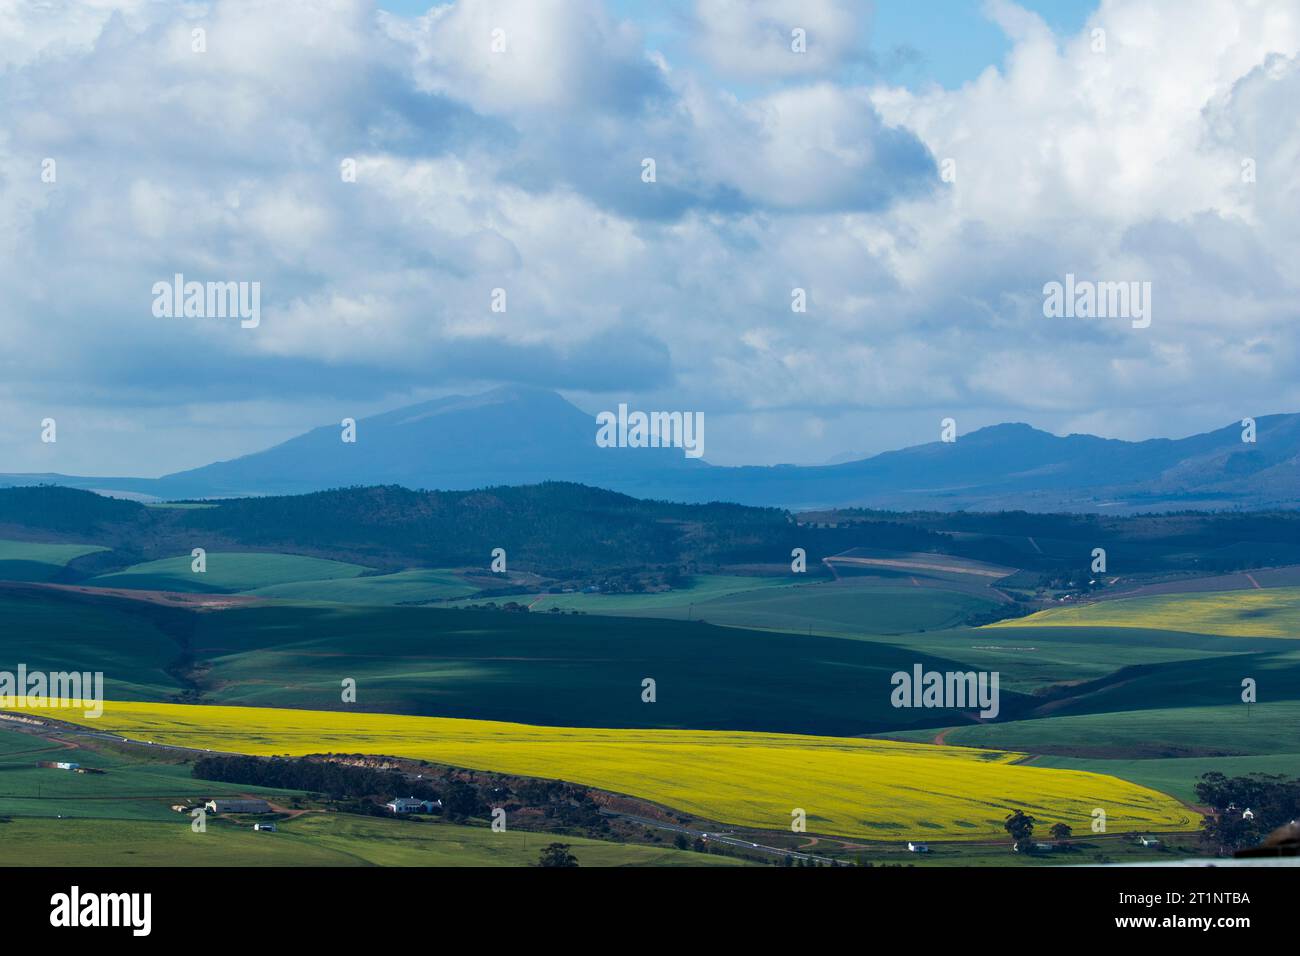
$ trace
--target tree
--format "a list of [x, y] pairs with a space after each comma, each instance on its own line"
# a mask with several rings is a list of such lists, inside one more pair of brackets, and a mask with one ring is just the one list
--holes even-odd
[[570, 868], [579, 866], [577, 859], [570, 851], [570, 845], [556, 842], [550, 844], [540, 852], [538, 867], [551, 867]]
[[444, 807], [449, 817], [458, 818], [482, 815], [487, 808], [475, 787], [465, 781], [453, 780], [448, 786], [443, 796]]
[[1203, 839], [1215, 852], [1224, 854], [1259, 845], [1271, 831], [1300, 816], [1300, 779], [1289, 779], [1283, 776], [1257, 773], [1231, 778], [1217, 772], [1204, 774], [1195, 789], [1199, 801], [1213, 808], [1214, 813], [1202, 820]]
[[1072, 828], [1068, 825], [1059, 821], [1051, 827], [1050, 832], [1053, 838], [1062, 844], [1069, 840], [1072, 835]]
[[1031, 848], [1032, 844], [1032, 837], [1035, 821], [1033, 817], [1026, 814], [1018, 808], [1014, 813], [1008, 816], [1004, 822], [1004, 828], [1012, 837], [1017, 848], [1023, 852]]

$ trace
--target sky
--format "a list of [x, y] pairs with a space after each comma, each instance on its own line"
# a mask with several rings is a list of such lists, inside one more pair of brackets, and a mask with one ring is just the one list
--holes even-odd
[[[935, 440], [946, 416], [963, 432], [1003, 420], [1127, 439], [1180, 436], [1275, 412], [1300, 411], [1297, 338], [1300, 7], [1290, 0], [1185, 0], [850, 2], [839, 0], [480, 0], [431, 5], [406, 0], [0, 1], [0, 472], [157, 475], [258, 450], [310, 428], [436, 396], [520, 383], [554, 388], [591, 414], [615, 406], [705, 412], [711, 462], [814, 463]], [[180, 273], [187, 281], [259, 284], [259, 322], [160, 312], [156, 289]], [[1046, 287], [1067, 278], [1150, 293], [1149, 325], [1124, 314], [1045, 316]], [[44, 420], [56, 420], [58, 442], [41, 442]]]

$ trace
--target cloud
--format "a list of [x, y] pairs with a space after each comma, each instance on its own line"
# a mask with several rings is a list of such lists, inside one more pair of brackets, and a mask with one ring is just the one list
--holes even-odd
[[[387, 15], [368, 1], [186, 4], [123, 2], [5, 6], [0, 45], [0, 285], [7, 291], [0, 331], [3, 471], [46, 460], [28, 425], [54, 407], [87, 423], [60, 453], [64, 470], [96, 471], [96, 460], [130, 458], [108, 435], [126, 418], [218, 428], [229, 449], [238, 412], [309, 426], [333, 398], [357, 404], [517, 380], [603, 401], [647, 395], [755, 425], [711, 434], [711, 460], [821, 461], [841, 451], [931, 439], [937, 414], [1063, 427], [1082, 422], [1124, 437], [1192, 430], [1300, 404], [1296, 334], [1300, 127], [1282, 121], [1300, 93], [1300, 16], [1291, 3], [1105, 2], [1076, 36], [1056, 36], [1037, 17], [1003, 1], [988, 10], [1015, 42], [1007, 59], [957, 90], [912, 90], [851, 80], [867, 28], [859, 4], [699, 3], [684, 23], [695, 55], [671, 59], [649, 47], [638, 26], [592, 1], [446, 3], [412, 19]], [[1123, 321], [1045, 320], [1041, 287], [1069, 272], [1085, 278], [1152, 281], [1155, 320], [1142, 332]], [[192, 279], [261, 281], [262, 325], [152, 317], [150, 287], [180, 271]], [[204, 443], [139, 441], [135, 452], [159, 472], [203, 463]], [[860, 433], [871, 414], [890, 417], [875, 446]], [[808, 54], [788, 50], [793, 26], [807, 29]], [[806, 290], [808, 312], [791, 311], [793, 289]], [[206, 30], [206, 53], [192, 51], [193, 29]], [[643, 159], [655, 159], [656, 182], [642, 182]], [[56, 181], [42, 181], [43, 160], [56, 161]], [[496, 288], [507, 292], [506, 311], [490, 308]]]
[[861, 42], [865, 32], [871, 4], [853, 0], [696, 0], [693, 26], [698, 54], [723, 75], [753, 81], [822, 76], [834, 73], [851, 61], [863, 58]]

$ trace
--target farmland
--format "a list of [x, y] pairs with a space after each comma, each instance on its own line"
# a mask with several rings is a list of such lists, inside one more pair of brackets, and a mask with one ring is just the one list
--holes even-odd
[[206, 571], [193, 572], [191, 555], [161, 559], [132, 566], [122, 571], [93, 578], [89, 583], [98, 587], [180, 591], [233, 592], [303, 581], [326, 581], [356, 577], [368, 570], [362, 566], [304, 556], [273, 553], [238, 553], [214, 552], [206, 555]]
[[[187, 614], [191, 652], [210, 666], [201, 679], [208, 702], [315, 709], [340, 709], [339, 682], [349, 676], [358, 682], [358, 709], [566, 725], [765, 730], [825, 734], [855, 734], [935, 720], [933, 713], [896, 711], [889, 703], [890, 674], [920, 661], [939, 669], [952, 669], [953, 663], [889, 644], [747, 630], [672, 620], [396, 607], [242, 607], [211, 614]], [[661, 689], [654, 708], [640, 700], [641, 681], [649, 675]], [[779, 673], [782, 692], [774, 698], [754, 690], [769, 686]], [[1014, 712], [1019, 697], [1004, 693], [1003, 708]]]
[[843, 637], [880, 636], [952, 627], [961, 623], [968, 614], [997, 606], [995, 600], [942, 587], [894, 586], [863, 579], [794, 584], [787, 578], [717, 576], [701, 576], [693, 587], [662, 593], [637, 595], [572, 594], [535, 596], [533, 610], [543, 612], [553, 607], [599, 615], [704, 620], [717, 625], [794, 632], [803, 631]]
[[[195, 802], [215, 796], [250, 794], [275, 799], [287, 799], [291, 792], [194, 780], [187, 766], [174, 759], [144, 762], [108, 750], [72, 749], [67, 745], [0, 727], [0, 813], [12, 816], [74, 819], [175, 821], [178, 815], [169, 809], [172, 804]], [[75, 761], [83, 766], [104, 770], [104, 774], [81, 774], [38, 767], [37, 761]]]
[[1044, 610], [1030, 616], [989, 626], [994, 629], [1012, 629], [1020, 627], [1110, 627], [1167, 630], [1242, 637], [1300, 638], [1300, 587], [1224, 591], [1211, 593], [1180, 593], [1120, 599], [1085, 605]]
[[[1077, 557], [1098, 526], [1052, 529], [1050, 518], [1004, 518], [1032, 523], [1023, 535], [962, 529], [998, 523], [985, 516], [916, 516], [919, 531], [873, 515], [814, 527], [759, 513], [729, 527], [726, 508], [708, 509], [710, 548], [745, 560], [687, 568], [570, 565], [539, 573], [511, 550], [511, 573], [494, 576], [481, 564], [414, 564], [402, 556], [420, 537], [413, 525], [381, 548], [356, 537], [346, 548], [295, 553], [293, 524], [264, 502], [142, 509], [123, 502], [85, 501], [99, 517], [83, 527], [70, 511], [58, 544], [10, 543], [16, 573], [0, 585], [0, 667], [104, 671], [110, 713], [90, 729], [191, 747], [252, 754], [371, 753], [510, 775], [560, 780], [641, 799], [695, 819], [762, 831], [785, 848], [793, 808], [807, 810], [809, 831], [892, 859], [901, 840], [957, 841], [925, 865], [999, 861], [979, 840], [1002, 840], [1002, 820], [1013, 807], [1082, 830], [1095, 806], [1106, 806], [1114, 830], [1189, 831], [1199, 818], [1185, 806], [1201, 773], [1291, 772], [1300, 732], [1300, 669], [1294, 568], [1236, 570], [1216, 577], [1190, 557], [1201, 544], [1154, 539], [1113, 524], [1126, 560], [1153, 568], [1078, 590]], [[10, 762], [0, 732], [0, 812], [25, 828], [30, 816], [172, 827], [170, 804], [198, 796], [183, 753], [150, 747], [151, 760], [94, 745], [83, 762], [111, 770], [106, 776], [52, 775], [33, 764], [56, 750], [21, 749]], [[983, 723], [953, 709], [895, 708], [890, 675], [916, 666], [938, 671], [997, 671], [1001, 680], [1000, 717]], [[318, 835], [283, 860], [374, 862], [389, 830], [330, 829], [319, 806], [285, 825]], [[642, 549], [697, 548], [690, 531], [663, 521], [672, 508], [596, 497], [607, 505], [605, 531]], [[448, 500], [391, 490], [319, 495], [337, 507], [448, 505]], [[757, 527], [809, 542], [810, 574], [796, 576], [756, 534]], [[458, 860], [530, 862], [536, 855], [468, 841]], [[500, 507], [511, 495], [459, 500], [465, 529]], [[246, 549], [231, 544], [244, 512], [275, 525]], [[205, 574], [193, 573], [187, 549], [165, 537], [183, 530], [186, 540], [211, 540]], [[424, 830], [419, 848], [393, 843], [391, 861], [441, 859]], [[143, 861], [172, 839], [160, 830], [131, 829]], [[66, 542], [73, 533], [90, 542], [106, 526], [123, 542], [117, 551]], [[1245, 540], [1216, 549], [1216, 561], [1255, 556]], [[1258, 682], [1260, 704], [1240, 702], [1245, 677]], [[1128, 849], [1108, 844], [1087, 852], [1125, 857]], [[641, 699], [644, 679], [655, 680], [655, 702]], [[132, 536], [127, 517], [160, 538]], [[285, 515], [315, 504], [294, 499]], [[559, 554], [547, 538], [536, 553]], [[355, 681], [355, 702], [339, 693]]]
[[[805, 808], [810, 832], [883, 838], [922, 833], [959, 839], [989, 838], [999, 834], [1003, 817], [1016, 806], [1030, 810], [1043, 821], [1082, 825], [1096, 806], [1105, 806], [1117, 826], [1177, 831], [1194, 825], [1189, 811], [1165, 795], [1112, 778], [1087, 773], [1018, 766], [1013, 753], [843, 738], [700, 731], [641, 731], [563, 728], [438, 718], [225, 707], [111, 702], [100, 721], [77, 720], [101, 730], [178, 746], [254, 754], [375, 753], [529, 776], [560, 778], [642, 798], [709, 819], [758, 828], [787, 828], [793, 807]], [[48, 714], [68, 720], [67, 711]]]
[[[494, 833], [482, 821], [460, 824], [439, 820], [417, 822], [313, 809], [279, 812], [275, 837], [251, 831], [251, 818], [208, 816], [206, 833], [192, 832], [190, 816], [170, 809], [175, 804], [193, 805], [217, 796], [258, 796], [281, 808], [320, 806], [297, 791], [197, 779], [191, 772], [191, 756], [160, 748], [124, 744], [108, 738], [34, 733], [29, 724], [17, 729], [0, 725], [0, 866], [50, 865], [273, 866], [517, 866], [534, 864], [541, 848], [557, 840], [567, 843], [583, 866], [678, 866], [745, 865], [746, 859], [676, 850], [663, 840], [632, 843], [523, 830]], [[38, 766], [38, 761], [72, 761], [103, 773], [85, 774]]]
[[142, 699], [161, 699], [180, 688], [167, 667], [179, 654], [175, 640], [159, 627], [157, 620], [141, 615], [138, 608], [126, 603], [89, 603], [56, 595], [52, 599], [0, 591], [0, 668], [13, 670], [21, 661], [38, 670], [104, 671], [106, 695]]
[[388, 605], [456, 599], [473, 593], [478, 589], [451, 570], [437, 569], [413, 569], [386, 574], [368, 574], [363, 576], [339, 577], [324, 580], [306, 579], [252, 587], [247, 593], [263, 598], [281, 601], [313, 603], [320, 602], [360, 605]]
[[0, 580], [21, 581], [46, 581], [58, 574], [70, 561], [82, 556], [106, 550], [99, 546], [91, 545], [4, 540], [0, 540]]
[[[378, 866], [527, 866], [535, 863], [541, 849], [555, 839], [547, 835], [521, 831], [493, 832], [486, 827], [427, 824], [335, 814], [309, 814], [279, 823], [276, 834], [254, 833], [249, 826], [216, 820], [209, 823], [207, 833], [192, 833], [188, 819], [173, 814], [171, 821], [23, 818], [0, 819], [0, 866], [300, 866], [323, 867]], [[582, 866], [743, 866], [740, 860], [661, 847], [622, 844], [565, 835], [563, 839]]]

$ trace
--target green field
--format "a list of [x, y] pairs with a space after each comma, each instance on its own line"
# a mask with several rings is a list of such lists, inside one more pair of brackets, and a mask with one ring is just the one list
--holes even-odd
[[[667, 620], [408, 607], [267, 604], [203, 613], [137, 601], [90, 599], [54, 593], [0, 599], [0, 670], [25, 662], [30, 668], [103, 670], [110, 698], [160, 700], [185, 692], [182, 672], [172, 666], [188, 652], [204, 699], [215, 702], [322, 709], [341, 708], [341, 680], [357, 680], [359, 710], [596, 726], [643, 726], [765, 730], [848, 735], [943, 722], [932, 712], [895, 710], [889, 703], [890, 675], [917, 662], [946, 671], [958, 663], [890, 644], [732, 628]], [[641, 701], [641, 681], [654, 678], [660, 691], [653, 707]], [[1012, 713], [1021, 695], [1003, 693], [1003, 710]], [[780, 675], [780, 694], [766, 694], [774, 675]]]
[[278, 824], [278, 833], [259, 833], [244, 825], [210, 819], [206, 833], [193, 833], [188, 819], [172, 813], [172, 821], [0, 818], [0, 866], [445, 866], [527, 866], [535, 863], [542, 848], [553, 842], [568, 843], [581, 866], [652, 866], [745, 865], [737, 859], [655, 846], [620, 844], [575, 837], [517, 831], [494, 833], [488, 828], [343, 815], [310, 813]]
[[153, 609], [128, 603], [90, 603], [62, 595], [22, 597], [0, 593], [0, 669], [13, 672], [21, 662], [31, 671], [103, 671], [106, 696], [145, 699], [162, 699], [180, 689], [175, 678], [165, 669], [179, 654], [178, 642], [159, 625], [179, 618], [153, 614]]
[[1103, 601], [1084, 605], [1048, 609], [1027, 617], [987, 626], [992, 630], [1026, 627], [1114, 627], [1180, 631], [1239, 637], [1300, 638], [1300, 588], [1280, 588], [1159, 595]]
[[318, 580], [304, 580], [258, 587], [247, 592], [258, 597], [295, 602], [312, 603], [320, 602], [359, 605], [387, 605], [455, 599], [477, 592], [477, 588], [467, 583], [452, 570], [414, 569], [388, 574]]
[[996, 600], [946, 588], [885, 585], [865, 578], [796, 584], [787, 578], [741, 577], [716, 575], [697, 576], [692, 587], [651, 594], [546, 594], [517, 599], [541, 613], [554, 607], [599, 615], [703, 620], [717, 625], [851, 637], [892, 635], [957, 626], [971, 613], [995, 607]]
[[162, 559], [132, 566], [122, 571], [97, 577], [87, 583], [98, 587], [209, 593], [230, 593], [295, 582], [311, 581], [315, 582], [353, 578], [366, 573], [366, 567], [317, 558], [268, 552], [211, 552], [206, 555], [206, 571], [198, 574], [192, 570], [192, 558], [188, 555]]
[[[359, 710], [536, 722], [560, 725], [744, 729], [849, 735], [940, 720], [933, 713], [894, 710], [889, 701], [891, 674], [916, 662], [947, 670], [956, 664], [893, 645], [741, 629], [657, 619], [417, 608], [309, 607], [246, 607], [196, 616], [192, 642], [198, 656], [211, 662], [209, 701], [223, 703], [341, 710], [340, 687], [344, 677], [357, 680]], [[651, 706], [641, 701], [641, 683], [648, 676], [657, 682], [657, 701]], [[1012, 711], [1020, 697], [1004, 692], [1003, 707]]]
[[[1066, 628], [958, 629], [854, 640], [643, 617], [616, 617], [421, 607], [268, 604], [204, 613], [134, 601], [89, 601], [65, 594], [0, 598], [0, 668], [103, 670], [110, 698], [162, 700], [187, 690], [174, 664], [184, 651], [193, 657], [198, 690], [208, 702], [340, 710], [342, 679], [357, 680], [358, 710], [533, 722], [557, 725], [739, 729], [839, 735], [869, 734], [954, 724], [952, 713], [891, 707], [891, 674], [919, 663], [932, 670], [999, 670], [1002, 680], [1002, 720], [1231, 703], [1239, 699], [1243, 675], [1258, 680], [1264, 701], [1300, 700], [1300, 647], [1274, 639], [1216, 637], [1165, 631]], [[640, 701], [641, 681], [654, 678], [659, 692], [653, 706]], [[769, 590], [785, 596], [808, 588]], [[340, 580], [347, 587], [370, 578]]]
[[[68, 749], [30, 734], [0, 728], [0, 815], [16, 816], [174, 821], [179, 816], [169, 808], [176, 803], [194, 804], [213, 796], [249, 794], [284, 800], [294, 792], [192, 779], [189, 765], [172, 762], [145, 762], [101, 749]], [[65, 770], [35, 766], [38, 761], [74, 761], [86, 767], [105, 769], [105, 774], [80, 774]]]
[[57, 544], [8, 540], [0, 540], [0, 580], [41, 582], [50, 580], [72, 560], [85, 555], [106, 550], [98, 546], [79, 544]]
[[1212, 671], [1215, 660], [1256, 653], [1275, 655], [1280, 645], [1276, 640], [1216, 637], [1165, 631], [1146, 631], [1112, 628], [1044, 628], [995, 631], [979, 628], [961, 628], [890, 637], [890, 642], [917, 652], [964, 662], [970, 668], [999, 671], [1003, 690], [1032, 693], [1057, 685], [1100, 680], [1123, 670], [1158, 665], [1183, 669], [1202, 659]]

